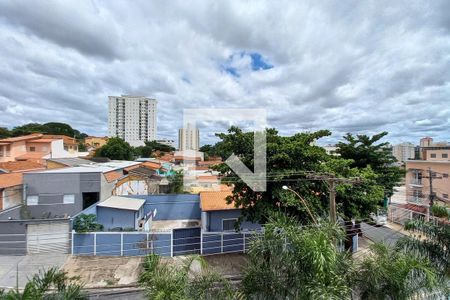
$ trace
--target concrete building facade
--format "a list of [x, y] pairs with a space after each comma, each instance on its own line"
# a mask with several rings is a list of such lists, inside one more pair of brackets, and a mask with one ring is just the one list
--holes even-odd
[[144, 145], [144, 142], [156, 140], [157, 126], [157, 100], [141, 96], [135, 96], [123, 95], [121, 96], [109, 96], [109, 106], [108, 125], [109, 137], [119, 137], [134, 146], [140, 146]]
[[179, 131], [179, 136], [178, 147], [180, 151], [189, 150], [193, 150], [198, 151], [200, 146], [199, 145], [199, 130], [191, 124], [186, 124], [188, 125], [184, 128], [180, 128]]
[[416, 158], [415, 157], [415, 145], [411, 143], [407, 142], [403, 143], [401, 143], [393, 146], [392, 151], [393, 155], [397, 160], [398, 162], [403, 163], [408, 160]]

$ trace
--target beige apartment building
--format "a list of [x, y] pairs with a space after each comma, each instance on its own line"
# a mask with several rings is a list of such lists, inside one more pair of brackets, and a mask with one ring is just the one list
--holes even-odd
[[[407, 173], [406, 178], [406, 192], [408, 201], [425, 205], [429, 205], [430, 192], [434, 195], [434, 199], [439, 202], [450, 203], [450, 181], [449, 177], [450, 171], [450, 147], [434, 147], [432, 145], [427, 145], [425, 151], [422, 151], [423, 155], [423, 159], [419, 160], [408, 160], [406, 163], [406, 169]], [[432, 189], [430, 187], [430, 183], [431, 181]]]

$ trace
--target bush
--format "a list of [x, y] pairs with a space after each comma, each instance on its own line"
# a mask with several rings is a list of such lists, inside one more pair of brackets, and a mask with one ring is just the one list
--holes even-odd
[[431, 208], [431, 210], [432, 214], [436, 217], [443, 218], [449, 218], [449, 214], [448, 209], [444, 206], [437, 205], [433, 205]]
[[75, 218], [73, 224], [73, 229], [77, 232], [85, 232], [98, 231], [102, 231], [103, 229], [103, 225], [97, 223], [96, 220], [96, 215], [92, 214], [82, 214], [76, 217]]

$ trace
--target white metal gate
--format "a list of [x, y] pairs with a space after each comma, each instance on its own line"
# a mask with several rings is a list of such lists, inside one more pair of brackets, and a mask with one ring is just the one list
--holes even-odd
[[27, 250], [28, 254], [49, 253], [68, 253], [69, 247], [69, 241], [70, 237], [69, 232], [69, 226], [68, 222], [60, 222], [56, 223], [52, 222], [47, 223], [31, 224], [27, 224]]

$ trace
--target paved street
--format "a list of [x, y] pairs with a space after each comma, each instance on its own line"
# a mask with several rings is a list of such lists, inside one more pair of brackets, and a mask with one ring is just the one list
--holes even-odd
[[394, 246], [397, 241], [401, 238], [405, 236], [404, 234], [400, 232], [384, 226], [378, 227], [373, 226], [366, 223], [362, 223], [361, 226], [364, 235], [368, 238], [375, 242], [379, 242], [384, 243], [390, 246]]
[[50, 253], [52, 254], [38, 255], [16, 256], [0, 256], [0, 288], [15, 288], [18, 280], [19, 287], [23, 288], [30, 277], [39, 272], [39, 270], [46, 270], [52, 267], [61, 267], [65, 262], [67, 258], [67, 254], [60, 254]]

